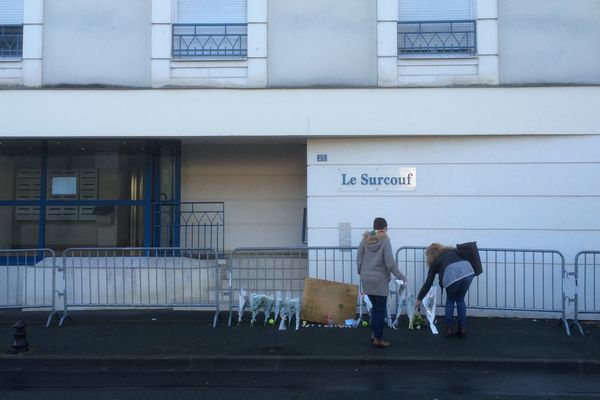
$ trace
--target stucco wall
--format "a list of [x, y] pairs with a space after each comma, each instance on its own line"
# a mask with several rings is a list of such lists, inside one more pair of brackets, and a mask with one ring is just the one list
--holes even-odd
[[151, 29], [150, 20], [151, 0], [46, 0], [44, 12], [45, 21], [43, 43], [43, 85], [78, 84], [98, 84], [132, 86], [150, 86], [150, 51]]
[[[595, 248], [600, 240], [600, 222], [592, 216], [600, 214], [600, 187], [594, 178], [600, 174], [600, 135], [588, 136], [510, 136], [482, 137], [369, 139], [309, 140], [307, 181], [309, 245], [339, 245], [338, 223], [349, 222], [352, 226], [352, 245], [358, 245], [362, 232], [370, 228], [374, 216], [385, 216], [388, 220], [393, 246], [425, 246], [433, 242], [452, 244], [476, 239], [482, 247], [555, 249], [561, 251], [571, 263], [576, 252], [584, 249]], [[359, 191], [341, 191], [339, 169], [392, 168], [397, 166], [416, 168], [416, 189], [412, 191], [390, 191], [370, 189]], [[317, 162], [316, 154], [328, 154], [328, 162]]]
[[314, 86], [318, 85], [337, 86], [377, 86], [377, 59], [376, 2], [360, 0], [279, 0], [268, 2], [268, 86]]
[[306, 148], [304, 144], [207, 144], [182, 142], [182, 201], [225, 201], [225, 249], [230, 250], [237, 247], [258, 246], [301, 246], [302, 232], [303, 210], [306, 206]]
[[[277, 136], [321, 137], [424, 135], [569, 134], [600, 134], [600, 116], [597, 105], [600, 98], [600, 86], [571, 87], [385, 89], [201, 90], [0, 90], [0, 109], [11, 116], [0, 123], [0, 135], [7, 137], [110, 137]], [[68, 109], [69, 124], [65, 124], [65, 113]]]
[[600, 9], [600, 2], [596, 0], [500, 0], [499, 5], [499, 29], [500, 83], [505, 84], [573, 83], [582, 84], [600, 84]]

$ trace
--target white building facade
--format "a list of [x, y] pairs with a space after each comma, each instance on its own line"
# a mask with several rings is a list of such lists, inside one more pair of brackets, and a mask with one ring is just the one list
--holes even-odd
[[193, 244], [185, 229], [175, 234], [160, 218], [173, 216], [174, 207], [198, 207], [200, 219], [223, 214], [214, 237], [223, 253], [245, 246], [356, 246], [376, 215], [387, 217], [394, 248], [476, 240], [483, 247], [559, 250], [571, 265], [577, 251], [600, 248], [600, 112], [600, 50], [594, 38], [600, 34], [600, 5], [597, 1], [520, 0], [343, 0], [127, 0], [5, 0], [0, 3], [0, 160], [3, 175], [0, 208], [6, 226], [0, 233], [0, 248], [19, 248], [93, 246], [141, 246]]

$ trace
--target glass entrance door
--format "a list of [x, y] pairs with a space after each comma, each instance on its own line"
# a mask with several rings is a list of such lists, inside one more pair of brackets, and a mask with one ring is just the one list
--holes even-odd
[[[176, 141], [132, 140], [115, 139], [33, 140], [0, 140], [0, 213], [4, 226], [0, 231], [0, 249], [51, 247], [59, 252], [69, 247], [107, 247], [174, 246], [179, 242], [178, 215], [180, 164], [180, 144]], [[154, 230], [153, 226], [160, 226], [156, 218], [166, 218], [164, 232]]]
[[155, 185], [156, 191], [154, 194], [155, 201], [153, 205], [154, 209], [154, 246], [161, 247], [179, 247], [180, 227], [180, 142], [163, 142], [155, 152], [155, 172], [156, 180]]
[[45, 173], [45, 245], [59, 251], [69, 247], [134, 247], [143, 246], [144, 241], [143, 222], [146, 144], [144, 140], [68, 140], [68, 141], [48, 141]]

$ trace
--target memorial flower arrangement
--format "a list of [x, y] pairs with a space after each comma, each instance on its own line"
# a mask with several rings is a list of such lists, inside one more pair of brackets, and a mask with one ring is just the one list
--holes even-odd
[[409, 329], [414, 329], [416, 326], [416, 329], [421, 329], [422, 326], [425, 326], [425, 320], [420, 314], [416, 313], [415, 314], [413, 318], [412, 323], [413, 324], [409, 324]]

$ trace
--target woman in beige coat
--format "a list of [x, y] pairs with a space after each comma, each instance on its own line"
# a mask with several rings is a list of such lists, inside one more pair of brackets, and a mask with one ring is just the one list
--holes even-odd
[[372, 304], [371, 320], [372, 330], [372, 342], [374, 347], [387, 347], [391, 344], [383, 339], [383, 330], [387, 304], [387, 297], [389, 290], [390, 273], [397, 278], [406, 282], [406, 277], [399, 271], [393, 256], [390, 240], [387, 235], [387, 223], [384, 218], [376, 217], [373, 223], [373, 230], [365, 232], [357, 252], [357, 270], [360, 277], [363, 292], [367, 294]]

